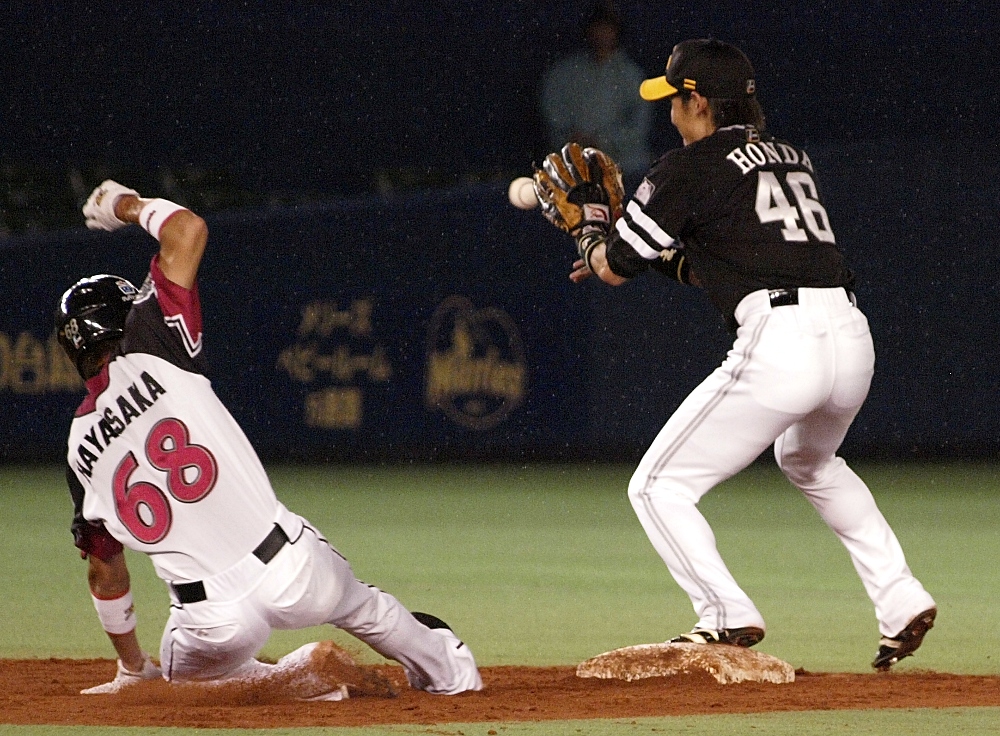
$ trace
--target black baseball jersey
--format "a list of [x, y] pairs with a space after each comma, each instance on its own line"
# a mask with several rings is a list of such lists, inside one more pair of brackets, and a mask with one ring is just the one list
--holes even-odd
[[754, 127], [741, 125], [722, 128], [707, 138], [669, 152], [653, 165], [619, 219], [608, 241], [607, 258], [612, 272], [630, 279], [651, 266], [678, 279], [678, 272], [669, 266], [683, 258], [731, 328], [735, 328], [733, 313], [743, 296], [760, 289], [853, 286], [853, 277], [838, 250], [811, 161], [803, 149], [759, 133]]

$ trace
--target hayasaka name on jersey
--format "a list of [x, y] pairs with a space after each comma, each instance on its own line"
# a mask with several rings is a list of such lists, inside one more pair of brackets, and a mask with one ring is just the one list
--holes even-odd
[[[114, 439], [121, 435], [134, 418], [138, 417], [154, 404], [158, 398], [167, 392], [160, 383], [147, 371], [143, 371], [140, 376], [147, 393], [143, 394], [136, 383], [131, 384], [126, 391], [119, 395], [111, 403], [118, 407], [118, 413], [110, 406], [105, 407], [100, 419], [83, 436], [84, 441], [78, 446], [77, 453], [79, 459], [75, 468], [88, 478], [92, 477], [93, 465], [108, 447]], [[98, 453], [92, 451], [91, 447]]]

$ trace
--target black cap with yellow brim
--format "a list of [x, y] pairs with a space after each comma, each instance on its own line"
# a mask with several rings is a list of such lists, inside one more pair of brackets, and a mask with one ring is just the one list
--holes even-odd
[[666, 76], [658, 77], [644, 80], [640, 86], [640, 95], [644, 100], [653, 101], [671, 97], [680, 91], [671, 85], [667, 80]]
[[705, 97], [733, 99], [754, 95], [756, 88], [753, 69], [747, 57], [736, 46], [713, 39], [693, 39], [677, 44], [667, 62], [665, 75], [645, 80], [640, 87], [640, 94], [643, 99], [653, 101], [672, 97], [681, 91], [696, 92]]

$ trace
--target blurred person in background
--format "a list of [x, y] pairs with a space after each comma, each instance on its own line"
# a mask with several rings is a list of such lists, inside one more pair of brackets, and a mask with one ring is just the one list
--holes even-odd
[[583, 28], [585, 47], [555, 62], [544, 74], [540, 104], [550, 146], [556, 150], [569, 141], [598, 148], [613, 158], [621, 167], [627, 188], [631, 190], [630, 182], [636, 185], [650, 164], [648, 140], [651, 123], [651, 108], [638, 99], [634, 92], [646, 76], [619, 46], [622, 29], [622, 19], [611, 4], [602, 2], [595, 5], [586, 18]]

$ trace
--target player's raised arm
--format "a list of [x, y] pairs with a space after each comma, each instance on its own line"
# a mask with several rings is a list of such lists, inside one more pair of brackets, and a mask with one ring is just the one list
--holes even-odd
[[188, 289], [193, 288], [208, 238], [207, 225], [201, 217], [180, 205], [165, 199], [143, 199], [136, 191], [111, 180], [106, 180], [92, 192], [83, 210], [88, 228], [113, 231], [130, 224], [138, 224], [160, 242], [159, 264], [163, 273], [170, 281]]

